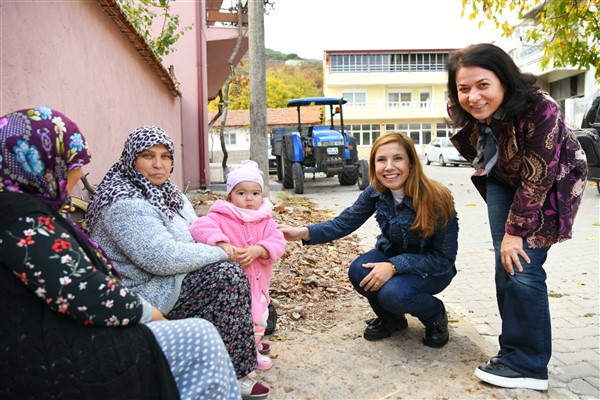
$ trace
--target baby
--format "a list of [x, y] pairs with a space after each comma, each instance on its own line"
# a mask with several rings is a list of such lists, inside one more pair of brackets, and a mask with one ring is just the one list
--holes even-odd
[[269, 199], [263, 197], [263, 174], [256, 162], [247, 160], [227, 174], [226, 201], [217, 200], [209, 210], [206, 216], [197, 219], [190, 227], [191, 234], [197, 242], [219, 246], [227, 252], [229, 260], [238, 262], [245, 269], [250, 281], [252, 298], [251, 305], [257, 351], [257, 365], [259, 370], [267, 370], [272, 367], [272, 360], [265, 355], [270, 351], [270, 345], [261, 341], [267, 325], [270, 281], [273, 271], [272, 265], [284, 254], [286, 243], [282, 233], [277, 229], [277, 224], [272, 217], [272, 204]]

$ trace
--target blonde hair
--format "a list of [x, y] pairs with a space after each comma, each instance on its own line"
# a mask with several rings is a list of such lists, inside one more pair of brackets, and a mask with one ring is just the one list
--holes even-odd
[[408, 156], [410, 167], [409, 174], [404, 184], [403, 189], [406, 196], [412, 198], [416, 216], [411, 229], [421, 231], [424, 238], [432, 236], [440, 222], [442, 227], [446, 226], [450, 218], [455, 215], [454, 201], [451, 192], [440, 183], [427, 177], [424, 172], [413, 142], [411, 138], [402, 132], [389, 132], [375, 139], [369, 158], [369, 176], [372, 186], [379, 192], [383, 192], [388, 189], [376, 177], [376, 165], [375, 160], [377, 151], [383, 146], [392, 143], [398, 143], [404, 148]]

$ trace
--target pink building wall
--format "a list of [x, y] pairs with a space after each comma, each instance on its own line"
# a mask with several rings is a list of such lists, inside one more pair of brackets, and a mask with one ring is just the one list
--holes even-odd
[[[182, 108], [184, 171], [185, 182], [192, 189], [206, 186], [211, 183], [210, 178], [208, 118], [208, 101], [216, 96], [229, 75], [229, 59], [237, 42], [238, 28], [226, 27], [208, 26], [206, 20], [206, 1], [178, 1], [170, 3], [172, 12], [180, 15], [180, 27], [193, 26], [192, 30], [186, 32], [176, 43], [176, 51], [163, 58], [164, 66], [173, 66], [176, 78], [180, 84]], [[248, 41], [246, 37], [242, 42], [239, 52], [233, 61], [235, 65], [239, 62], [248, 49]], [[213, 3], [213, 7], [219, 6], [218, 1]], [[247, 28], [242, 33], [247, 36]]]
[[[37, 106], [47, 106], [63, 112], [76, 122], [89, 143], [94, 157], [92, 163], [85, 168], [90, 183], [97, 184], [120, 155], [125, 138], [130, 131], [141, 125], [157, 125], [166, 130], [175, 142], [175, 167], [172, 179], [179, 187], [184, 188], [183, 158], [182, 105], [181, 98], [174, 96], [96, 1], [8, 2], [1, 1], [0, 6], [0, 116], [18, 109]], [[185, 107], [195, 107], [192, 103]]]
[[204, 19], [204, 2], [177, 1], [170, 4], [172, 11], [180, 15], [180, 27], [193, 26], [192, 30], [187, 31], [176, 43], [176, 51], [163, 58], [163, 64], [167, 66], [173, 65], [176, 78], [180, 84], [182, 116], [183, 144], [182, 148], [184, 177], [186, 185], [189, 181], [190, 188], [194, 189], [203, 186], [201, 177], [203, 169], [207, 174], [210, 168], [208, 158], [203, 156], [205, 152], [201, 150], [204, 146], [201, 140], [205, 130], [199, 127], [208, 124], [207, 118], [206, 67], [203, 62], [206, 58], [206, 47], [202, 40], [205, 28]]

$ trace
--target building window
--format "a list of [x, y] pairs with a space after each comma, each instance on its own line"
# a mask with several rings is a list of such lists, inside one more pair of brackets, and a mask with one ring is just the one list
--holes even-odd
[[430, 99], [431, 97], [430, 92], [421, 92], [420, 95], [420, 107], [422, 108], [426, 108], [430, 107], [431, 102]]
[[388, 107], [392, 107], [391, 108], [395, 107], [399, 107], [400, 103], [400, 93], [398, 92], [389, 92], [388, 95]]
[[224, 133], [224, 141], [226, 145], [235, 145], [236, 143], [236, 133]]
[[550, 94], [557, 102], [564, 113], [565, 110], [565, 99], [576, 96], [582, 96], [586, 93], [584, 92], [585, 72], [580, 74], [550, 83]]
[[388, 107], [392, 108], [401, 107], [410, 107], [411, 99], [411, 92], [402, 92], [396, 91], [394, 92], [388, 92]]
[[399, 124], [386, 124], [386, 131], [391, 131], [402, 132], [408, 135], [413, 141], [415, 145], [423, 144], [427, 144], [431, 139], [431, 123], [411, 123], [409, 124], [403, 123]]
[[421, 139], [420, 143], [422, 144], [426, 144], [430, 142], [431, 140], [432, 132], [431, 128], [431, 124], [427, 123], [423, 123], [421, 127]]
[[444, 123], [437, 123], [436, 126], [436, 133], [437, 137], [449, 137], [453, 135], [454, 131], [454, 129], [448, 125]]
[[353, 124], [347, 127], [346, 132], [351, 135], [356, 139], [357, 145], [362, 146], [368, 146], [372, 145], [375, 140], [380, 136], [380, 128], [379, 124]]
[[407, 52], [403, 53], [352, 54], [334, 54], [330, 56], [329, 67], [331, 73], [359, 73], [382, 72], [442, 72], [446, 71], [446, 64], [449, 57], [449, 53], [418, 53]]
[[347, 105], [353, 107], [364, 107], [366, 104], [366, 93], [364, 92], [343, 92], [342, 97], [347, 100]]

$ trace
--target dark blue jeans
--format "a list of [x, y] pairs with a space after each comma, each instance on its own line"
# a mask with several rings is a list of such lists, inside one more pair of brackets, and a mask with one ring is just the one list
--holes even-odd
[[487, 199], [488, 215], [495, 254], [495, 277], [497, 301], [502, 322], [502, 331], [499, 338], [501, 363], [513, 370], [532, 378], [547, 379], [548, 375], [547, 366], [551, 356], [551, 326], [546, 279], [546, 273], [543, 267], [549, 248], [534, 249], [528, 248], [525, 240], [523, 240], [523, 249], [532, 261], [528, 265], [521, 257], [522, 273], [514, 266], [515, 275], [511, 276], [505, 270], [500, 260], [500, 246], [505, 233], [505, 225], [515, 192], [510, 187], [500, 183], [493, 179], [487, 179]]
[[384, 262], [391, 258], [377, 249], [373, 249], [354, 260], [349, 269], [349, 278], [356, 291], [367, 299], [374, 312], [382, 321], [387, 322], [392, 320], [401, 314], [408, 313], [418, 318], [422, 323], [426, 325], [434, 321], [436, 316], [443, 311], [443, 303], [433, 296], [447, 287], [456, 273], [454, 268], [444, 275], [423, 277], [419, 275], [409, 274], [399, 274], [394, 276], [377, 291], [366, 291], [358, 285], [372, 270], [361, 266], [366, 263]]

